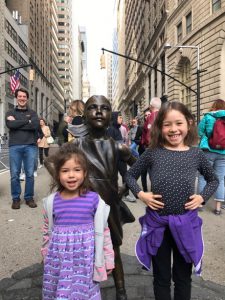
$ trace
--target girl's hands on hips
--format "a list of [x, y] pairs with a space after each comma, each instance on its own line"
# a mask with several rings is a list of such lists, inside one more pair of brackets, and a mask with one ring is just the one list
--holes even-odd
[[190, 196], [189, 199], [189, 203], [188, 201], [185, 205], [185, 209], [189, 210], [193, 210], [197, 208], [203, 206], [201, 205], [204, 201], [204, 200], [201, 195], [193, 194], [195, 195]]
[[158, 210], [163, 208], [164, 207], [164, 203], [162, 201], [161, 203], [162, 197], [161, 195], [154, 194], [151, 192], [146, 192], [140, 191], [137, 195], [140, 200], [142, 201], [149, 207], [153, 210]]

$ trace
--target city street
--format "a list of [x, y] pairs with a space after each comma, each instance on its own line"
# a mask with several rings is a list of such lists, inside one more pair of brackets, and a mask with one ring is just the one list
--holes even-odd
[[[9, 171], [5, 171], [0, 174], [0, 212], [1, 216], [0, 221], [1, 233], [0, 254], [0, 280], [12, 276], [12, 274], [25, 268], [41, 263], [40, 249], [41, 241], [42, 213], [42, 206], [41, 199], [49, 193], [49, 188], [50, 178], [45, 168], [38, 170], [38, 176], [35, 180], [35, 198], [39, 208], [33, 209], [28, 207], [23, 203], [20, 210], [11, 210], [10, 185]], [[224, 238], [225, 226], [225, 213], [220, 216], [216, 216], [211, 212], [212, 208], [212, 200], [207, 205], [204, 211], [200, 213], [204, 221], [204, 230], [205, 252], [203, 270], [203, 277], [204, 281], [199, 282], [197, 278], [193, 276], [194, 284], [194, 295], [200, 295], [203, 290], [206, 295], [215, 295], [215, 298], [205, 296], [201, 298], [195, 297], [192, 299], [225, 299], [225, 289], [225, 274], [224, 270], [225, 252], [225, 242]], [[149, 287], [141, 293], [147, 293], [152, 279], [150, 274], [146, 278], [146, 272], [143, 273], [135, 257], [134, 250], [134, 246], [139, 234], [138, 216], [143, 215], [144, 207], [142, 203], [139, 202], [135, 203], [127, 203], [136, 217], [136, 223], [124, 225], [124, 243], [122, 247], [122, 251], [125, 264], [125, 270], [127, 279], [128, 293], [134, 295], [130, 287], [134, 288], [133, 279], [136, 285], [139, 282]], [[104, 290], [106, 295], [113, 294], [112, 283], [111, 279], [105, 285], [109, 288]], [[113, 299], [113, 296], [105, 296], [104, 300]], [[0, 281], [0, 291], [5, 280]], [[150, 299], [148, 298], [136, 298], [130, 299]], [[25, 299], [40, 299], [33, 297]], [[26, 298], [17, 298], [21, 300]], [[110, 290], [111, 294], [106, 291]], [[210, 291], [206, 289], [210, 287]], [[24, 188], [24, 181], [22, 185]]]

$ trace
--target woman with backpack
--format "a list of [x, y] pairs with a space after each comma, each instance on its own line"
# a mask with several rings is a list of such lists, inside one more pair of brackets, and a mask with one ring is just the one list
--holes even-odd
[[[219, 181], [219, 185], [214, 197], [215, 202], [215, 206], [214, 215], [221, 215], [221, 208], [225, 209], [224, 201], [225, 197], [224, 181], [225, 175], [225, 100], [218, 99], [213, 102], [209, 112], [204, 115], [198, 126], [198, 131], [200, 139], [199, 147], [204, 150], [205, 154], [209, 161], [212, 165], [215, 172], [218, 177]], [[198, 189], [200, 193], [205, 186], [205, 182], [202, 176], [199, 176]]]

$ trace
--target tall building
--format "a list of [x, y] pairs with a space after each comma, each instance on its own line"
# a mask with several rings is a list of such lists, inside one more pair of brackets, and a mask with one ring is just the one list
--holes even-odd
[[86, 28], [83, 26], [79, 26], [80, 37], [81, 43], [81, 60], [82, 66], [81, 64], [82, 70], [82, 94], [81, 96], [84, 102], [90, 97], [90, 83], [88, 78], [87, 61], [87, 43]]
[[72, 0], [57, 0], [58, 27], [58, 68], [59, 76], [63, 82], [64, 88], [64, 97], [67, 104], [73, 100], [72, 72], [73, 72], [72, 49]]
[[[212, 101], [218, 98], [225, 99], [224, 79], [225, 75], [225, 36], [224, 32], [225, 10], [225, 0], [196, 1], [192, 0], [154, 0], [150, 1], [124, 0], [124, 19], [117, 24], [117, 41], [126, 33], [121, 46], [117, 44], [118, 52], [125, 54], [141, 62], [136, 62], [131, 59], [125, 59], [125, 71], [119, 75], [119, 79], [112, 88], [118, 90], [117, 83], [123, 82], [121, 75], [125, 75], [125, 88], [123, 94], [118, 94], [119, 107], [127, 116], [141, 114], [148, 107], [151, 97], [157, 96], [164, 100], [181, 100], [200, 120], [200, 115], [207, 111], [211, 105]], [[121, 8], [117, 10], [117, 20], [120, 20]], [[117, 8], [119, 8], [123, 1], [118, 0]], [[125, 47], [125, 52], [118, 49], [123, 46]], [[124, 32], [119, 30], [124, 23]], [[119, 68], [120, 72], [124, 68]]]
[[[5, 4], [5, 1], [0, 0], [0, 73], [3, 72], [0, 77], [0, 133], [2, 134], [7, 131], [5, 124], [5, 112], [14, 107], [15, 103], [14, 95], [12, 94], [10, 86], [10, 76], [14, 74], [15, 70], [10, 72], [10, 70], [18, 66], [25, 65], [29, 65], [28, 52], [28, 27], [21, 24], [21, 19], [18, 13], [14, 12], [13, 15], [8, 9]], [[20, 73], [20, 86], [24, 88], [29, 89], [28, 73], [28, 67], [19, 69]], [[9, 71], [6, 74], [5, 71]]]
[[[168, 8], [169, 12], [167, 28], [168, 32], [167, 44], [171, 46], [167, 53], [167, 72], [187, 85], [192, 88], [193, 91], [168, 78], [168, 93], [169, 99], [179, 99], [189, 107], [196, 116], [198, 113], [201, 115], [208, 110], [214, 100], [220, 98], [225, 100], [225, 89], [224, 85], [225, 75], [225, 34], [224, 30], [225, 14], [225, 0], [214, 0], [206, 1], [202, 0], [196, 1], [191, 0], [187, 1], [180, 1], [170, 0]], [[200, 111], [197, 111], [197, 70], [200, 70], [199, 78], [200, 84], [200, 102]], [[182, 48], [182, 46], [190, 46], [190, 48]]]
[[57, 79], [58, 87], [55, 87], [57, 75], [55, 67], [56, 53], [59, 45], [55, 44], [56, 40], [55, 34], [56, 28], [55, 0], [47, 1], [49, 0], [26, 0], [22, 1], [10, 0], [6, 0], [6, 4], [12, 14], [16, 10], [21, 17], [21, 23], [28, 26], [28, 48], [29, 62], [33, 65], [35, 72], [35, 77], [30, 86], [30, 104], [32, 108], [36, 110], [38, 114], [46, 118], [50, 124], [54, 124], [55, 130], [56, 130], [64, 111], [64, 102], [62, 102], [63, 96], [59, 78]]

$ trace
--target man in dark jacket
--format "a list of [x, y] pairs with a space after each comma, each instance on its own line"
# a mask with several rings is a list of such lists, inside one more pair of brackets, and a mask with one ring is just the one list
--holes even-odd
[[21, 186], [19, 177], [22, 164], [23, 163], [26, 178], [25, 185], [24, 200], [29, 207], [34, 208], [37, 206], [33, 199], [34, 195], [34, 170], [37, 153], [37, 133], [39, 126], [39, 119], [36, 112], [30, 109], [27, 104], [29, 96], [29, 94], [27, 90], [21, 88], [16, 90], [15, 95], [17, 102], [17, 106], [13, 109], [7, 112], [5, 117], [6, 125], [9, 129], [9, 155], [10, 163], [11, 185], [11, 193], [13, 202], [12, 205], [12, 209], [20, 209], [20, 204]]

